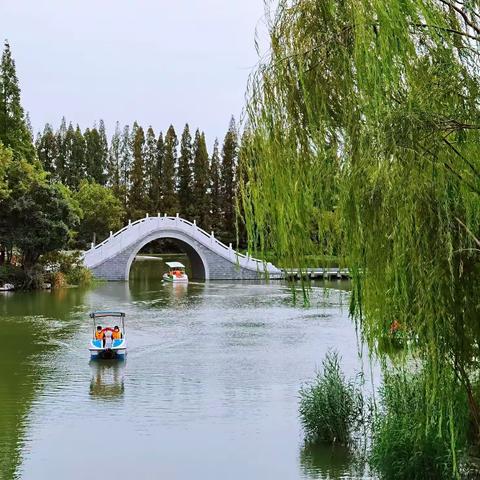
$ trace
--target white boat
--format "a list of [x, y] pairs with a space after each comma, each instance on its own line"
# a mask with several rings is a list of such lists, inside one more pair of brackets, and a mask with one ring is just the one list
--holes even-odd
[[182, 263], [178, 262], [165, 262], [169, 268], [169, 272], [163, 275], [163, 280], [167, 282], [176, 283], [188, 283], [188, 277], [185, 271], [185, 267]]
[[15, 289], [14, 285], [9, 283], [6, 283], [2, 286], [0, 286], [0, 291], [6, 292], [7, 291], [13, 291]]
[[[89, 317], [93, 319], [93, 333], [89, 348], [90, 354], [92, 359], [125, 359], [127, 352], [127, 343], [125, 331], [125, 313], [121, 312], [103, 311], [91, 312]], [[112, 321], [112, 319], [120, 319], [120, 322], [117, 320]]]

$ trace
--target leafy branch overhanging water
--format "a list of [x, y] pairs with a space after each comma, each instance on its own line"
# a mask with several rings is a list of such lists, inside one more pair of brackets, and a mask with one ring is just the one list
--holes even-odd
[[427, 396], [424, 429], [435, 428], [439, 420], [431, 405], [443, 405], [442, 418], [452, 421], [451, 388], [443, 388], [447, 380], [462, 386], [468, 397], [474, 444], [480, 444], [480, 412], [476, 390], [480, 353], [479, 291], [480, 175], [479, 43], [480, 37], [480, 1], [440, 0], [281, 0], [269, 17], [270, 53], [251, 78], [249, 90], [248, 117], [242, 152], [242, 184], [241, 209], [245, 215], [251, 248], [274, 252], [284, 265], [305, 266], [307, 256], [320, 253], [341, 255], [353, 274], [352, 313], [372, 351], [385, 358], [380, 347], [388, 338], [393, 321], [402, 328], [402, 344], [410, 354], [422, 360], [427, 372], [424, 380]]

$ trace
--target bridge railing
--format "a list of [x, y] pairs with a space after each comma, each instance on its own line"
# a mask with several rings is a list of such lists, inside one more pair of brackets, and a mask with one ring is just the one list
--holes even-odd
[[168, 228], [170, 226], [182, 231], [190, 236], [197, 241], [221, 256], [247, 269], [266, 270], [276, 271], [272, 264], [240, 253], [234, 250], [231, 244], [228, 246], [214, 237], [214, 232], [209, 233], [197, 226], [195, 221], [191, 222], [178, 216], [173, 217], [165, 215], [161, 217], [159, 213], [157, 216], [147, 216], [130, 223], [115, 233], [111, 232], [109, 237], [97, 245], [93, 245], [84, 255], [85, 263], [89, 266], [94, 266], [117, 254], [137, 240], [140, 236], [145, 235], [162, 227]]

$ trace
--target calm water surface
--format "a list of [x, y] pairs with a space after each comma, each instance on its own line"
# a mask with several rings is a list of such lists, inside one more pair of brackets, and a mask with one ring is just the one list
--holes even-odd
[[[187, 285], [163, 285], [160, 280], [163, 262], [156, 260], [142, 260], [134, 262], [130, 283], [107, 283], [90, 290], [74, 288], [61, 291], [3, 294], [0, 299], [0, 479], [98, 479], [117, 475], [127, 479], [362, 479], [370, 477], [352, 467], [347, 453], [340, 450], [305, 448], [298, 418], [298, 390], [301, 384], [313, 376], [327, 350], [334, 347], [341, 352], [345, 372], [352, 376], [362, 368], [354, 328], [348, 317], [348, 288], [342, 283], [313, 287], [311, 308], [292, 306], [290, 287], [278, 283], [264, 284], [229, 282], [191, 283]], [[123, 310], [127, 313], [128, 357], [127, 362], [90, 362], [87, 348], [92, 329], [87, 312], [103, 309]]]

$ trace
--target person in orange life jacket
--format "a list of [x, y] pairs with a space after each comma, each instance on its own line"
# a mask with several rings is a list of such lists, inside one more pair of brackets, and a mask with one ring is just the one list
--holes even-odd
[[113, 331], [112, 334], [112, 340], [119, 339], [123, 338], [122, 337], [122, 333], [120, 331], [118, 326], [115, 326]]
[[103, 347], [105, 347], [106, 337], [105, 333], [103, 331], [102, 326], [98, 325], [95, 334], [95, 339], [98, 340], [102, 340], [103, 342]]

